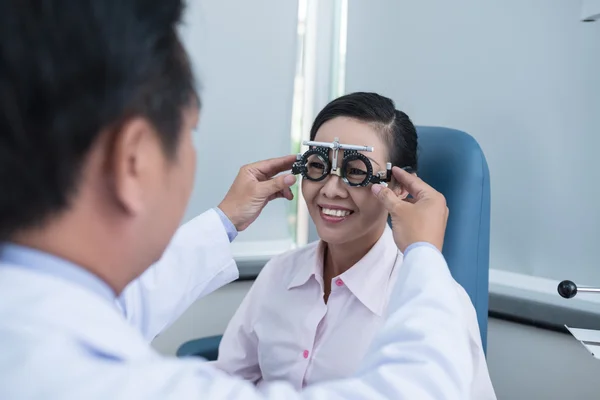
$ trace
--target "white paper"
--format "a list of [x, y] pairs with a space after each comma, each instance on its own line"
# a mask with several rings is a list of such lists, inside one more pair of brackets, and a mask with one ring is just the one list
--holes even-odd
[[596, 330], [584, 329], [576, 328], [572, 328], [565, 325], [565, 326], [569, 331], [596, 359], [600, 359], [600, 331]]

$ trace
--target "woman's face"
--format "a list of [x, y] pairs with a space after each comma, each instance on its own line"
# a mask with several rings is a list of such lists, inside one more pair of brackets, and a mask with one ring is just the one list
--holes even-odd
[[[302, 192], [312, 219], [315, 225], [320, 238], [329, 244], [340, 244], [363, 241], [372, 245], [382, 233], [387, 221], [388, 213], [374, 196], [371, 191], [370, 185], [363, 187], [350, 187], [338, 175], [330, 174], [324, 180], [316, 182], [306, 179], [302, 180]], [[341, 144], [363, 145], [375, 147], [372, 152], [360, 152], [370, 159], [374, 174], [385, 170], [386, 163], [390, 161], [388, 147], [374, 128], [368, 124], [357, 120], [345, 117], [337, 117], [323, 124], [319, 129], [314, 140], [324, 142], [333, 142], [336, 136]], [[338, 150], [338, 169], [342, 166], [343, 150]], [[332, 163], [332, 151], [329, 156]]]

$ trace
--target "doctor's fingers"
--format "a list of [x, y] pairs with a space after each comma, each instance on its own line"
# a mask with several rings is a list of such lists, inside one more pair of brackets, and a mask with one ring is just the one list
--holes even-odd
[[288, 200], [292, 200], [294, 197], [293, 192], [292, 194], [291, 188], [288, 187], [270, 196], [270, 197], [266, 200], [271, 201], [278, 198], [285, 198]]
[[415, 175], [408, 172], [402, 169], [397, 167], [392, 167], [392, 173], [397, 182], [404, 188], [406, 189], [413, 198], [418, 200], [430, 196], [435, 196], [438, 192], [420, 178]]
[[268, 200], [278, 197], [284, 197], [291, 201], [293, 197], [290, 187], [296, 182], [296, 177], [293, 175], [281, 175], [263, 182], [258, 182], [257, 185], [258, 185], [257, 192], [258, 196]]
[[439, 215], [444, 215], [447, 220], [449, 214], [449, 210], [447, 206], [445, 197], [440, 193], [433, 189], [420, 198], [407, 198], [403, 199], [398, 196], [390, 189], [381, 185], [372, 185], [372, 191], [375, 195], [382, 203], [389, 213], [393, 216], [399, 217], [407, 213], [413, 213], [417, 210], [428, 212], [433, 212]]
[[281, 193], [281, 197], [283, 197], [287, 199], [288, 200], [292, 200], [294, 197], [290, 187], [285, 187]]
[[394, 215], [400, 213], [405, 209], [409, 207], [413, 206], [399, 197], [390, 189], [378, 184], [376, 184], [371, 187], [373, 193], [383, 205], [389, 213]]
[[[296, 160], [295, 154], [286, 156], [259, 161], [251, 164], [247, 166], [250, 171], [255, 171], [258, 173], [255, 175], [257, 179], [261, 180], [261, 178], [268, 179], [279, 173], [292, 169], [293, 164]], [[263, 176], [256, 176], [256, 175], [261, 175]]]

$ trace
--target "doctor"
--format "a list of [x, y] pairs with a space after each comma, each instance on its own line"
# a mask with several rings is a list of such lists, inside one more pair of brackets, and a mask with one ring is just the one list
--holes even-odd
[[451, 278], [441, 250], [447, 217], [445, 198], [418, 179], [395, 168], [394, 175], [416, 199], [411, 203], [399, 200], [389, 189], [374, 185], [374, 196], [384, 204], [403, 231], [394, 231], [395, 241], [406, 257], [388, 318], [355, 378], [314, 386], [298, 395], [286, 383], [267, 385], [259, 391], [250, 384], [228, 376], [199, 360], [165, 358], [147, 344], [199, 297], [236, 278], [237, 272], [228, 243], [255, 220], [267, 202], [278, 197], [291, 198], [292, 176], [272, 177], [291, 166], [293, 155], [244, 166], [221, 204], [176, 230], [191, 192], [196, 159], [190, 133], [198, 122], [199, 97], [195, 93], [189, 61], [176, 33], [182, 10], [182, 0], [59, 0], [33, 1], [24, 7], [21, 0], [7, 0], [0, 4], [0, 332], [0, 399], [468, 399], [472, 378], [468, 344], [459, 332], [465, 329], [458, 297], [441, 290]]

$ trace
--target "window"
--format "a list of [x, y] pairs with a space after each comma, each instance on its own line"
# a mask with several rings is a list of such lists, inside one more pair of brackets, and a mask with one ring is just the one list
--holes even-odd
[[[242, 165], [257, 160], [289, 154], [291, 146], [290, 123], [292, 119], [298, 36], [297, 28], [299, 1], [262, 0], [249, 2], [235, 2], [236, 12], [230, 12], [231, 3], [217, 0], [189, 2], [181, 34], [185, 45], [190, 54], [196, 76], [201, 85], [200, 91], [203, 102], [198, 134], [195, 138], [198, 150], [195, 186], [185, 218], [187, 220], [217, 205], [222, 200]], [[240, 234], [233, 244], [233, 250], [242, 275], [255, 273], [271, 256], [295, 247], [294, 228], [288, 219], [288, 201], [278, 200], [268, 205], [258, 220], [249, 228]]]
[[[292, 154], [298, 154], [301, 150], [301, 143], [306, 137], [305, 131], [306, 121], [304, 109], [305, 109], [306, 95], [305, 85], [307, 76], [306, 71], [307, 64], [306, 53], [307, 39], [306, 41], [308, 4], [308, 0], [299, 0], [298, 7], [297, 44], [296, 74], [294, 80], [294, 86], [293, 107], [291, 131], [291, 150]], [[298, 214], [301, 194], [299, 190], [299, 181], [291, 188], [294, 196], [288, 211], [288, 216], [292, 230], [295, 243], [300, 243], [304, 244], [304, 224], [300, 221]]]
[[[344, 40], [347, 0], [323, 1], [318, 0], [237, 2], [235, 14], [230, 12], [229, 5], [216, 0], [189, 3], [181, 34], [199, 80], [203, 105], [198, 133], [195, 139], [198, 150], [196, 181], [185, 221], [217, 205], [222, 200], [241, 165], [258, 160], [302, 151], [302, 141], [308, 139], [311, 124], [316, 114], [324, 105], [343, 91], [345, 49]], [[253, 277], [271, 257], [314, 239], [306, 208], [297, 184], [292, 188], [296, 198], [292, 202], [274, 201], [267, 206], [258, 220], [247, 231], [241, 232], [232, 246], [242, 276]]]
[[[293, 152], [297, 153], [305, 150], [301, 144], [302, 140], [308, 140], [312, 123], [317, 114], [328, 102], [344, 93], [346, 39], [347, 0], [322, 1], [314, 0], [304, 0], [299, 3], [306, 5], [306, 14], [300, 13], [300, 24], [303, 35], [299, 74], [301, 92], [298, 92], [298, 112], [296, 129], [293, 133]], [[318, 239], [314, 225], [311, 221], [300, 191], [297, 190], [296, 229], [297, 244], [301, 246]]]

